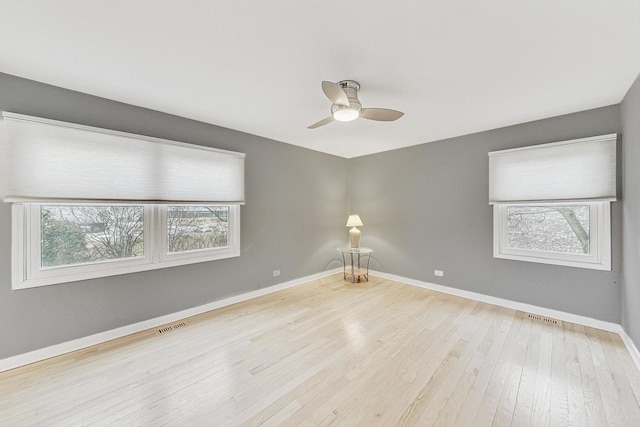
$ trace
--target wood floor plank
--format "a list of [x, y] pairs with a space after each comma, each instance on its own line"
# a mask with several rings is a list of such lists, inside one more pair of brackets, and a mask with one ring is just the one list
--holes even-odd
[[533, 409], [531, 419], [531, 425], [536, 426], [550, 426], [551, 401], [552, 395], [551, 389], [552, 381], [552, 344], [553, 340], [552, 327], [547, 324], [543, 324], [540, 339], [540, 351], [538, 357], [538, 368], [536, 374], [533, 403]]
[[595, 333], [597, 338], [595, 338], [602, 348], [606, 362], [604, 363], [612, 378], [612, 384], [615, 388], [620, 398], [620, 405], [627, 420], [631, 423], [637, 421], [640, 425], [640, 408], [629, 379], [633, 377], [634, 371], [626, 371], [624, 368], [624, 362], [619, 356], [616, 347], [625, 345], [619, 340], [612, 339], [611, 333], [601, 330], [591, 329], [591, 333]]
[[[411, 425], [431, 425], [438, 424], [438, 418], [443, 425], [451, 425], [455, 420], [456, 414], [452, 409], [447, 407], [448, 402], [454, 407], [460, 405], [456, 400], [455, 390], [458, 389], [458, 396], [467, 393], [462, 391], [462, 386], [469, 384], [475, 375], [474, 363], [479, 365], [483, 356], [478, 358], [478, 347], [487, 340], [491, 338], [491, 329], [485, 331], [484, 327], [465, 330], [466, 334], [461, 337], [461, 342], [464, 346], [454, 363], [449, 365], [448, 372], [443, 376], [443, 380], [437, 388], [436, 395], [424, 402], [422, 410], [413, 412], [419, 415], [414, 422], [407, 423]], [[484, 326], [496, 308], [486, 309], [486, 305], [482, 304], [475, 307], [483, 309], [482, 316], [477, 316], [473, 322]], [[465, 375], [467, 370], [471, 371], [470, 375]]]
[[[492, 425], [499, 409], [499, 403], [502, 399], [504, 387], [512, 369], [512, 364], [511, 359], [516, 351], [523, 346], [518, 341], [525, 324], [522, 320], [520, 313], [512, 310], [509, 315], [511, 320], [509, 327], [508, 334], [503, 346], [500, 350], [495, 366], [489, 366], [485, 369], [491, 370], [489, 381], [480, 397], [480, 403], [473, 418], [468, 413], [466, 420], [473, 419], [473, 425], [482, 426], [488, 426]], [[464, 418], [457, 420], [456, 425], [462, 427], [468, 425], [467, 423], [459, 424]]]
[[576, 332], [572, 324], [563, 323], [563, 333], [564, 339], [563, 344], [559, 347], [566, 353], [564, 358], [567, 376], [566, 375], [567, 397], [567, 425], [572, 426], [584, 426], [588, 425], [587, 419], [586, 406], [583, 389], [583, 382], [580, 362], [578, 352], [578, 348], [575, 336]]
[[531, 335], [528, 344], [522, 373], [516, 399], [516, 403], [513, 415], [513, 424], [525, 426], [532, 425], [532, 420], [534, 408], [534, 398], [537, 391], [536, 385], [537, 376], [539, 367], [541, 346], [541, 339], [543, 326], [541, 322], [532, 321]]
[[[510, 349], [503, 362], [509, 366], [509, 370], [504, 379], [502, 389], [492, 421], [492, 426], [511, 426], [514, 414], [526, 360], [527, 351], [530, 346], [532, 324], [532, 320], [519, 320], [524, 324], [515, 340], [515, 345]], [[519, 318], [523, 315], [519, 313]]]
[[607, 418], [605, 414], [604, 406], [599, 382], [598, 382], [594, 366], [594, 360], [590, 350], [587, 336], [584, 327], [579, 325], [572, 325], [575, 335], [578, 351], [578, 356], [581, 372], [582, 382], [582, 386], [588, 425], [591, 426], [599, 426], [608, 425]]
[[636, 369], [628, 369], [629, 366], [633, 366], [635, 364], [621, 337], [617, 334], [610, 332], [609, 335], [610, 340], [615, 344], [615, 348], [622, 368], [628, 381], [638, 405], [640, 405], [640, 370]]
[[[446, 341], [447, 343], [442, 348], [447, 348], [456, 328], [453, 321], [461, 312], [452, 312], [445, 317], [441, 317], [436, 328], [430, 330], [428, 322], [422, 322], [421, 329], [408, 329], [407, 332], [418, 331], [418, 339], [414, 339], [413, 334], [403, 333], [403, 339], [395, 341], [385, 341], [386, 359], [381, 359], [379, 355], [370, 355], [363, 357], [356, 367], [345, 374], [346, 386], [332, 394], [320, 407], [314, 410], [313, 406], [309, 405], [298, 412], [291, 421], [293, 426], [309, 417], [319, 420], [332, 419], [338, 417], [335, 412], [340, 404], [351, 396], [371, 378], [378, 375], [370, 361], [376, 362], [378, 371], [382, 366], [386, 366], [391, 362], [394, 366], [394, 371], [397, 377], [396, 383], [401, 381], [405, 378], [415, 378], [415, 366], [422, 366], [421, 360], [426, 350], [434, 350], [441, 348], [438, 343]], [[391, 383], [385, 394], [391, 396], [395, 394], [391, 389]], [[435, 345], [425, 346], [421, 343], [430, 343]], [[408, 345], [395, 345], [404, 342]], [[405, 342], [404, 337], [410, 340]], [[413, 359], [416, 363], [410, 363]], [[377, 410], [381, 410], [378, 405]]]
[[[497, 395], [489, 392], [490, 383], [495, 377], [495, 381], [500, 382], [501, 375], [496, 373], [500, 357], [505, 348], [505, 343], [511, 336], [512, 340], [515, 336], [516, 328], [511, 328], [514, 320], [515, 311], [502, 307], [500, 316], [501, 322], [497, 331], [497, 336], [493, 341], [485, 359], [480, 367], [477, 375], [462, 406], [458, 412], [458, 416], [453, 425], [460, 427], [472, 425], [490, 424], [493, 419], [495, 406], [490, 403], [492, 400], [497, 406]], [[481, 405], [486, 396], [485, 406]], [[478, 412], [483, 408], [484, 414]]]
[[[471, 359], [465, 368], [463, 373], [458, 380], [455, 387], [446, 399], [444, 406], [438, 412], [434, 425], [439, 426], [449, 426], [454, 425], [456, 421], [460, 416], [465, 407], [470, 406], [473, 412], [473, 400], [469, 396], [487, 358], [491, 358], [493, 353], [497, 356], [497, 351], [491, 352], [492, 349], [496, 349], [495, 342], [502, 343], [507, 332], [501, 332], [501, 326], [504, 314], [502, 309], [496, 307], [496, 309], [490, 313], [490, 317], [486, 320], [488, 327], [481, 342], [472, 350], [474, 353]], [[486, 375], [487, 382], [490, 376]], [[479, 403], [479, 398], [475, 400]], [[485, 327], [480, 330], [484, 331]], [[495, 363], [494, 359], [491, 363]]]
[[[620, 387], [616, 387], [616, 382], [612, 375], [616, 368], [610, 363], [608, 363], [602, 344], [595, 329], [587, 327], [585, 328], [589, 346], [594, 362], [594, 367], [603, 402], [604, 409], [609, 425], [618, 425], [622, 426], [629, 425], [633, 425], [633, 419], [629, 419], [625, 406], [622, 401], [623, 397], [619, 391]], [[623, 383], [618, 380], [618, 384]]]
[[0, 374], [0, 426], [158, 426], [325, 426], [336, 425], [383, 426], [521, 426], [528, 425], [577, 426], [640, 425], [640, 373], [618, 335], [568, 323], [552, 325], [527, 317], [520, 312], [374, 277], [370, 282], [351, 284], [336, 275], [188, 318], [189, 326], [159, 336], [151, 330]]
[[550, 384], [549, 390], [550, 408], [549, 418], [546, 425], [557, 426], [568, 426], [573, 425], [570, 418], [569, 401], [567, 362], [567, 353], [565, 350], [565, 344], [564, 327], [561, 321], [559, 324], [549, 325], [551, 337], [550, 347], [551, 357], [551, 369], [548, 380]]
[[[472, 310], [474, 306], [466, 306], [460, 311], [451, 310], [445, 318], [441, 318], [437, 326], [432, 332], [432, 338], [425, 338], [422, 342], [431, 344], [426, 346], [416, 345], [420, 350], [416, 353], [409, 347], [398, 360], [399, 370], [396, 370], [399, 380], [389, 387], [376, 403], [376, 411], [368, 417], [375, 417], [375, 423], [379, 425], [390, 425], [403, 422], [402, 419], [410, 409], [414, 408], [421, 391], [432, 381], [435, 373], [450, 361], [455, 353], [454, 349], [461, 337], [460, 319], [466, 317]], [[370, 425], [366, 418], [361, 421], [361, 425]]]

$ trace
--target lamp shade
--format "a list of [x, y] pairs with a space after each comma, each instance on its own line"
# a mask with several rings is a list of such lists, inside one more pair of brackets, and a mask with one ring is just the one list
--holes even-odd
[[347, 227], [353, 227], [362, 226], [363, 224], [359, 216], [360, 215], [350, 215], [346, 224]]

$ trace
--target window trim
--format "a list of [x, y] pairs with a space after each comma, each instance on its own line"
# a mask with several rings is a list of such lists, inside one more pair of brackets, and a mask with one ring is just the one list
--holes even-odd
[[[219, 206], [227, 206], [229, 210], [229, 228], [228, 245], [223, 248], [214, 248], [169, 255], [164, 252], [163, 240], [166, 240], [166, 214], [168, 206], [179, 206], [180, 204], [113, 203], [15, 203], [12, 206], [12, 289], [16, 290], [118, 275], [240, 256], [240, 205], [219, 203], [198, 203], [194, 205]], [[45, 205], [64, 205], [117, 206], [126, 204], [144, 207], [144, 256], [120, 260], [113, 260], [56, 267], [41, 267], [41, 243], [40, 206]]]
[[[496, 258], [556, 265], [590, 269], [611, 271], [611, 209], [609, 201], [577, 201], [563, 202], [506, 203], [497, 203], [493, 205], [493, 219], [494, 257]], [[590, 234], [590, 255], [574, 254], [564, 254], [540, 251], [535, 251], [509, 248], [507, 242], [508, 237], [507, 226], [507, 208], [516, 206], [525, 206], [529, 207], [546, 206], [589, 206], [590, 210], [589, 222]]]
[[239, 255], [240, 234], [239, 210], [239, 205], [205, 204], [196, 204], [196, 206], [225, 206], [229, 208], [228, 227], [228, 238], [226, 247], [204, 249], [174, 253], [169, 253], [168, 248], [168, 211], [166, 208], [170, 206], [190, 206], [178, 204], [165, 205], [160, 211], [160, 220], [158, 221], [160, 228], [159, 236], [161, 236], [161, 241], [159, 255], [159, 262], [166, 266], [171, 266], [202, 262], [226, 258]]

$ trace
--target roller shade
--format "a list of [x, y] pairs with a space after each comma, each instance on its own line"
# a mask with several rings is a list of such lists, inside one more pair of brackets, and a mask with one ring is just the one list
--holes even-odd
[[489, 204], [513, 202], [592, 200], [616, 200], [616, 133], [600, 136], [493, 152], [489, 152]]
[[244, 154], [144, 136], [3, 112], [2, 116], [3, 174], [3, 196], [5, 201], [13, 202], [30, 201], [123, 201], [184, 203], [195, 202], [238, 204], [244, 203]]

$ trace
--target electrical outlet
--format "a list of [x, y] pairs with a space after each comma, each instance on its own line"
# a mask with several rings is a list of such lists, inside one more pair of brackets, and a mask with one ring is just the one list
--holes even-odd
[[436, 276], [443, 277], [444, 275], [443, 271], [439, 270], [434, 270], [434, 275]]
[[279, 275], [281, 274], [280, 270], [274, 270], [273, 273], [273, 277], [281, 276]]

